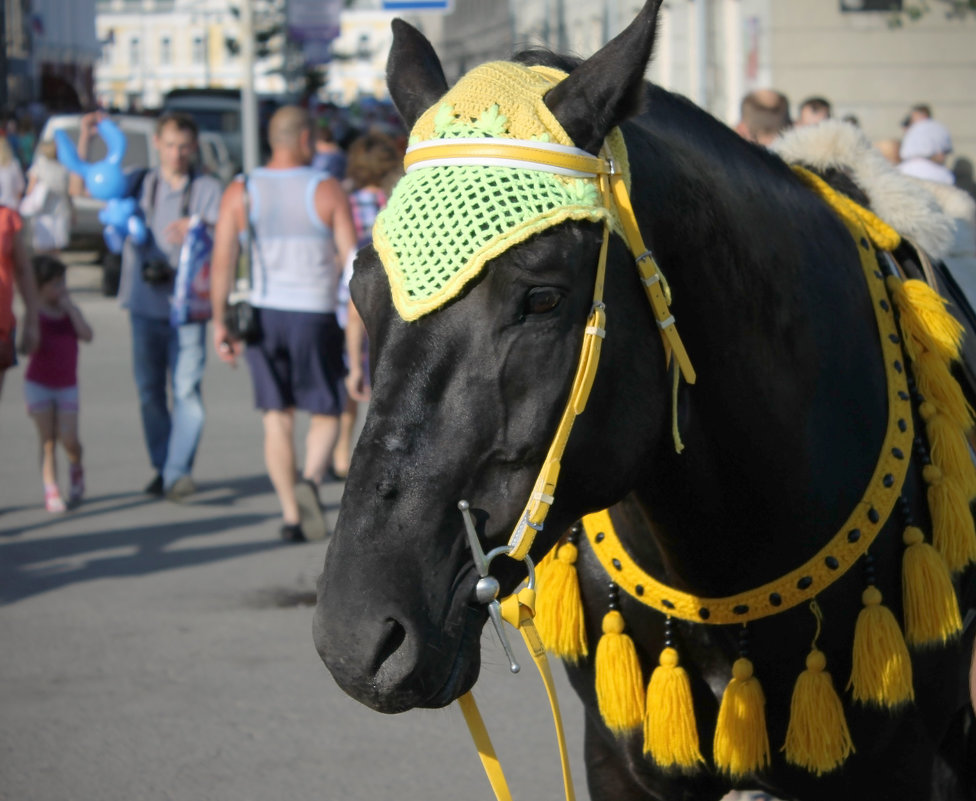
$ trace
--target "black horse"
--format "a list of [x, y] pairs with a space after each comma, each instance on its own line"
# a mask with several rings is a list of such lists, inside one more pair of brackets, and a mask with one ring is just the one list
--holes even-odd
[[[816, 552], [844, 521], [871, 475], [885, 430], [887, 384], [856, 245], [837, 215], [772, 154], [746, 142], [691, 103], [642, 80], [654, 40], [658, 2], [651, 0], [628, 29], [582, 64], [547, 54], [522, 54], [522, 63], [557, 66], [571, 74], [545, 95], [545, 103], [578, 147], [596, 154], [611, 128], [620, 125], [630, 154], [635, 214], [673, 289], [673, 312], [698, 373], [697, 385], [681, 387], [677, 409], [685, 450], [677, 455], [671, 441], [671, 383], [659, 334], [625, 245], [612, 236], [606, 279], [607, 334], [593, 392], [563, 455], [557, 498], [531, 552], [539, 559], [581, 515], [625, 501], [615, 512], [625, 545], [640, 564], [678, 588], [711, 598], [730, 595], [779, 577]], [[478, 676], [480, 634], [487, 614], [471, 597], [477, 576], [457, 509], [458, 499], [469, 499], [484, 545], [503, 545], [522, 512], [569, 392], [588, 313], [601, 238], [597, 223], [563, 223], [498, 256], [452, 303], [411, 323], [400, 319], [378, 256], [368, 249], [358, 257], [352, 293], [370, 334], [374, 397], [350, 472], [320, 587], [314, 634], [318, 650], [341, 688], [370, 707], [387, 713], [448, 704], [473, 686]], [[793, 684], [813, 635], [810, 613], [802, 607], [752, 623], [752, 660], [762, 674], [774, 753], [768, 770], [740, 782], [789, 799], [958, 799], [974, 797], [974, 726], [965, 688], [972, 629], [950, 647], [913, 652], [917, 703], [895, 713], [844, 703], [856, 751], [841, 769], [817, 778], [786, 763], [780, 753]], [[640, 741], [612, 736], [595, 708], [592, 661], [584, 660], [569, 675], [586, 708], [586, 764], [593, 799], [719, 799], [733, 784], [727, 776], [707, 768], [688, 774], [662, 770], [642, 755]], [[718, 700], [738, 653], [735, 627], [677, 625], [675, 633], [692, 686], [703, 753], [708, 762]], [[432, 47], [416, 30], [397, 20], [388, 73], [391, 95], [409, 127], [449, 88]], [[827, 621], [819, 642], [837, 684], [851, 672], [850, 644], [863, 584], [855, 569], [817, 598]], [[662, 646], [661, 615], [624, 596], [620, 601], [647, 676]], [[900, 523], [893, 520], [872, 549], [880, 588], [897, 614]], [[606, 576], [585, 546], [578, 563], [591, 643], [606, 607]], [[521, 564], [500, 557], [492, 569], [508, 591], [525, 575]], [[924, 518], [924, 484], [913, 466], [902, 493]]]

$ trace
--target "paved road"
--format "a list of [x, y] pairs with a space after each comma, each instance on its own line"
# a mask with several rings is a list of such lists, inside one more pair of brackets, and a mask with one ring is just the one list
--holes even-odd
[[[100, 296], [94, 269], [77, 263], [69, 269], [69, 282], [96, 335], [81, 355], [81, 428], [88, 485], [88, 502], [68, 516], [50, 516], [43, 509], [35, 436], [22, 402], [22, 368], [9, 372], [0, 405], [0, 799], [7, 801], [282, 801], [299, 798], [350, 801], [490, 799], [491, 795], [457, 708], [384, 717], [357, 704], [340, 692], [315, 654], [310, 635], [314, 584], [328, 551], [325, 543], [289, 547], [277, 541], [276, 501], [262, 467], [259, 421], [252, 408], [247, 374], [210, 359], [204, 383], [208, 417], [196, 472], [200, 492], [185, 506], [147, 499], [139, 493], [151, 476], [142, 441], [130, 368], [127, 320], [114, 301]], [[486, 634], [485, 667], [477, 692], [516, 797], [558, 798], [562, 789], [542, 684], [531, 669], [509, 676], [501, 648]], [[584, 799], [579, 709], [557, 665], [580, 799]], [[336, 484], [324, 492], [333, 521], [342, 486]]]

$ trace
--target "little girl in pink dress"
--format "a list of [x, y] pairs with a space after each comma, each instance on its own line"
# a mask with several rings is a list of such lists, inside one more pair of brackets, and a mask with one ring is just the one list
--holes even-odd
[[53, 513], [64, 512], [66, 507], [58, 486], [55, 456], [56, 442], [60, 440], [69, 461], [70, 481], [68, 506], [73, 507], [81, 501], [85, 489], [82, 462], [82, 448], [78, 434], [78, 392], [77, 379], [78, 341], [90, 342], [93, 337], [92, 330], [78, 308], [70, 299], [65, 282], [65, 264], [50, 256], [35, 256], [32, 261], [39, 295], [39, 346], [32, 355], [25, 374], [24, 390], [28, 411], [37, 426], [41, 448], [42, 472], [46, 510]]

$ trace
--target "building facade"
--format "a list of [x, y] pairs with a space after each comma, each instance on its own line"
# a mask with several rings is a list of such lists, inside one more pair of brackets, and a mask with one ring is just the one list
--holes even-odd
[[[102, 49], [95, 76], [96, 94], [104, 106], [133, 110], [159, 107], [168, 91], [179, 88], [240, 88], [242, 80], [242, 62], [240, 52], [240, 20], [236, 12], [239, 5], [228, 0], [97, 0], [96, 28]], [[254, 2], [256, 30], [261, 25], [271, 32], [264, 44], [268, 52], [255, 62], [255, 88], [258, 93], [276, 96], [300, 90], [303, 61], [299, 50], [288, 47], [283, 25], [283, 2]]]
[[[929, 102], [935, 116], [950, 128], [958, 155], [976, 161], [976, 62], [972, 58], [976, 37], [976, 13], [954, 18], [946, 13], [948, 3], [930, 3], [931, 12], [916, 20], [902, 19], [902, 25], [892, 25], [903, 3], [894, 0], [670, 0], [662, 6], [654, 56], [647, 77], [664, 87], [683, 94], [730, 125], [737, 121], [742, 97], [754, 88], [773, 87], [789, 96], [794, 113], [803, 99], [816, 94], [832, 101], [836, 116], [855, 115], [871, 140], [901, 136], [900, 121], [913, 103]], [[444, 16], [419, 15], [410, 19], [430, 38], [441, 57], [449, 81], [483, 60], [509, 57], [515, 50], [536, 44], [585, 58], [624, 28], [643, 4], [630, 0], [456, 0], [453, 12]]]
[[332, 44], [331, 60], [328, 65], [325, 92], [329, 101], [341, 105], [347, 105], [362, 97], [388, 98], [385, 75], [386, 62], [392, 42], [391, 22], [396, 15], [387, 11], [354, 9], [342, 12], [340, 16], [340, 35]]
[[91, 106], [94, 99], [93, 70], [99, 54], [99, 46], [95, 32], [95, 0], [73, 0], [69, 3], [57, 0], [3, 0], [4, 26], [6, 106], [15, 107], [40, 102], [49, 110], [72, 110]]

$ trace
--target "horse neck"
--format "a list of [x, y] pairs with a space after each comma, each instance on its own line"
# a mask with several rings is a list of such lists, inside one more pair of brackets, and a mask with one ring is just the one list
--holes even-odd
[[[674, 293], [673, 313], [698, 374], [697, 385], [682, 389], [679, 419], [686, 450], [676, 455], [668, 431], [653, 458], [649, 458], [635, 492], [652, 520], [655, 537], [674, 580], [701, 594], [727, 595], [771, 579], [797, 566], [799, 554], [812, 554], [839, 529], [868, 483], [884, 435], [886, 396], [878, 339], [855, 247], [846, 229], [821, 201], [799, 185], [788, 168], [774, 156], [751, 145], [690, 104], [659, 91], [651, 100], [651, 116], [642, 124], [648, 158], [632, 157], [636, 209]], [[661, 397], [667, 383], [663, 378], [652, 396]], [[631, 543], [637, 556], [646, 544]]]

